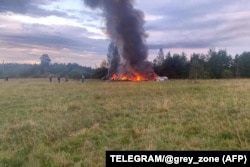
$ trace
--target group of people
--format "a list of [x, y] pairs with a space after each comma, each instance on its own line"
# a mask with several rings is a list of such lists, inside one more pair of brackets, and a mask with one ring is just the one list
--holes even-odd
[[[83, 74], [81, 77], [81, 82], [83, 83], [85, 79], [85, 77]], [[61, 77], [59, 75], [57, 78], [58, 83], [62, 82], [61, 81]], [[49, 82], [51, 83], [53, 78], [51, 75], [49, 78]], [[65, 76], [65, 81], [68, 82], [69, 78], [68, 80], [68, 76]], [[5, 78], [5, 81], [8, 81], [9, 79], [9, 78], [7, 75]]]
[[[82, 84], [83, 83], [85, 78], [85, 77], [82, 73], [81, 80]], [[61, 81], [61, 77], [59, 75], [57, 78], [58, 83], [62, 82]], [[50, 84], [52, 82], [52, 78], [54, 77], [50, 76], [49, 78]], [[65, 80], [67, 83], [68, 81], [68, 77], [66, 75]]]

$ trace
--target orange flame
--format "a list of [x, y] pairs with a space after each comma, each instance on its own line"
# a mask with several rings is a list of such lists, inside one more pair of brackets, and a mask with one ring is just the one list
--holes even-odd
[[110, 79], [113, 80], [118, 80], [119, 79], [118, 75], [114, 73], [111, 77]]
[[156, 80], [157, 76], [156, 74], [155, 74], [151, 77], [148, 78], [142, 75], [138, 74], [137, 74], [133, 76], [128, 76], [124, 74], [119, 77], [116, 73], [114, 74], [110, 77], [110, 80], [119, 81], [119, 80], [122, 81], [134, 81], [138, 82], [141, 81]]

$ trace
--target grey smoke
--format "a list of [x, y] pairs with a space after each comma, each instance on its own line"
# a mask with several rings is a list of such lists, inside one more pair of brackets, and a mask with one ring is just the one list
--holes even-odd
[[120, 72], [125, 73], [134, 73], [130, 75], [138, 73], [146, 75], [149, 75], [145, 73], [152, 73], [152, 65], [146, 61], [148, 53], [148, 49], [145, 43], [147, 36], [143, 27], [144, 21], [144, 15], [142, 11], [135, 9], [133, 5], [134, 1], [132, 0], [84, 0], [84, 3], [88, 6], [93, 9], [98, 8], [102, 9], [106, 22], [107, 33], [111, 39], [118, 47], [119, 53], [122, 57], [121, 58], [122, 65], [119, 68]]
[[110, 65], [109, 70], [108, 68], [108, 73], [107, 77], [108, 77], [114, 74], [115, 73], [117, 73], [120, 62], [120, 57], [117, 46], [116, 46], [114, 42], [111, 42], [108, 48], [108, 53], [107, 55], [108, 61]]

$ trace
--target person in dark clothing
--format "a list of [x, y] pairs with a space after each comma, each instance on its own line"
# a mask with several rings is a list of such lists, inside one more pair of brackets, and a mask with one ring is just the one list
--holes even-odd
[[50, 76], [49, 78], [50, 84], [52, 81], [52, 76]]
[[82, 73], [81, 81], [83, 84], [85, 77]]
[[60, 76], [57, 77], [58, 83], [60, 83], [60, 78], [61, 80]]

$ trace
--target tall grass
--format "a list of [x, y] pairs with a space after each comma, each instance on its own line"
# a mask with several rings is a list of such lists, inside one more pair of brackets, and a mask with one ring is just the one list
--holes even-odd
[[6, 82], [2, 81], [0, 83], [0, 166], [97, 166], [105, 166], [105, 150], [243, 150], [250, 149], [250, 93], [250, 80], [203, 80], [198, 83], [193, 83], [187, 80], [179, 80], [163, 82], [108, 82], [93, 80], [89, 80], [84, 83], [73, 81], [59, 83], [55, 82], [50, 84], [46, 79], [19, 79]]

